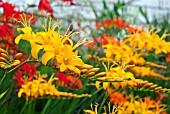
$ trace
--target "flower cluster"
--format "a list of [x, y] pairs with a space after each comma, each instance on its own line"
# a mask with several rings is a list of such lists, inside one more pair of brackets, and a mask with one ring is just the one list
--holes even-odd
[[150, 68], [152, 67], [143, 67], [139, 66], [135, 66], [130, 68], [129, 69], [136, 75], [134, 76], [138, 76], [139, 78], [139, 76], [144, 77], [153, 77], [165, 80], [169, 80], [169, 77], [165, 77], [162, 75], [158, 73], [157, 73], [152, 69]]
[[137, 114], [141, 113], [142, 114], [152, 114], [159, 113], [159, 114], [164, 112], [164, 107], [166, 106], [156, 101], [152, 100], [149, 100], [151, 99], [147, 97], [143, 98], [145, 99], [143, 100], [140, 98], [131, 96], [130, 101], [127, 101], [121, 105], [121, 106], [117, 108], [118, 112], [118, 114], [127, 114], [131, 113], [130, 114], [132, 113]]
[[152, 29], [148, 32], [149, 33], [145, 32], [136, 33], [129, 35], [127, 35], [126, 38], [126, 42], [130, 44], [129, 45], [133, 48], [135, 48], [141, 51], [147, 50], [146, 51], [146, 52], [150, 51], [154, 51], [155, 54], [165, 53], [165, 54], [169, 53], [169, 51], [170, 43], [165, 41], [164, 39], [170, 34], [164, 33], [161, 37], [157, 34], [159, 31], [159, 30], [155, 32], [155, 28], [154, 28]]
[[[113, 109], [111, 111], [111, 106], [109, 102], [108, 104], [108, 109], [105, 108], [107, 108], [106, 106], [102, 107], [104, 108], [103, 114], [166, 114], [165, 109], [163, 109], [167, 106], [163, 104], [159, 101], [152, 100], [148, 97], [143, 98], [143, 99], [137, 96], [135, 97], [132, 95], [131, 94], [128, 98], [117, 106], [115, 105], [113, 105]], [[95, 110], [93, 110], [93, 106], [91, 105], [92, 110], [85, 110], [83, 111], [87, 114], [98, 114], [98, 108], [97, 110], [98, 104], [95, 105]], [[122, 93], [117, 92], [120, 94]], [[121, 102], [120, 100], [119, 102]]]
[[[129, 83], [132, 81], [130, 80], [135, 80], [134, 75], [130, 72], [125, 72], [125, 68], [126, 68], [123, 64], [122, 66], [118, 65], [117, 67], [109, 68], [110, 67], [109, 64], [107, 69], [106, 65], [104, 65], [106, 72], [105, 76], [103, 78], [116, 80], [112, 82], [113, 81], [103, 82], [103, 88], [105, 89], [109, 88], [110, 84], [111, 83], [114, 87], [115, 89], [119, 89], [120, 87], [124, 88], [128, 86], [128, 82]], [[99, 90], [100, 86], [101, 81], [96, 81], [96, 88], [98, 88]], [[117, 82], [115, 81], [120, 79], [125, 79], [125, 81]], [[102, 79], [102, 77], [97, 78], [100, 79]], [[131, 81], [128, 81], [129, 80]]]
[[13, 78], [17, 80], [17, 84], [15, 85], [20, 86], [21, 86], [27, 81], [32, 81], [34, 76], [35, 74], [36, 76], [36, 69], [35, 64], [25, 63], [27, 64], [25, 64], [17, 70], [17, 71], [13, 77]]
[[15, 54], [14, 58], [12, 60], [10, 57], [8, 53], [8, 52], [1, 48], [0, 49], [0, 68], [7, 69], [9, 69], [21, 63], [19, 60], [16, 60], [22, 56], [22, 53], [19, 53]]
[[37, 74], [33, 80], [31, 81], [27, 81], [23, 84], [19, 90], [18, 95], [18, 97], [24, 96], [26, 99], [27, 102], [30, 98], [47, 97], [47, 96], [56, 97], [74, 97], [78, 98], [80, 97], [91, 96], [86, 94], [79, 95], [65, 92], [61, 92], [57, 90], [55, 84], [53, 84], [53, 81], [58, 79], [57, 78], [53, 78], [53, 74], [48, 81], [44, 78], [46, 78], [46, 75], [43, 75]]
[[132, 33], [139, 33], [143, 31], [145, 31], [141, 29], [141, 30], [136, 27], [133, 27], [129, 25], [129, 24], [124, 22], [123, 19], [117, 19], [115, 18], [114, 20], [110, 19], [106, 19], [102, 20], [102, 22], [100, 25], [98, 21], [95, 21], [96, 29], [99, 30], [103, 27], [106, 29], [110, 29], [115, 25], [117, 27], [121, 28], [122, 29], [123, 28], [129, 32]]
[[82, 44], [86, 43], [86, 41], [85, 39], [81, 39], [74, 45], [73, 46], [73, 41], [69, 38], [71, 35], [79, 33], [80, 32], [74, 32], [74, 30], [70, 32], [67, 30], [65, 34], [63, 35], [60, 34], [60, 28], [62, 27], [58, 27], [58, 32], [55, 31], [55, 29], [58, 25], [59, 24], [58, 20], [53, 26], [52, 24], [51, 17], [49, 21], [49, 25], [47, 28], [47, 20], [46, 18], [45, 26], [41, 26], [43, 27], [45, 31], [42, 31], [34, 33], [28, 23], [28, 26], [24, 20], [24, 17], [21, 18], [23, 18], [23, 22], [19, 21], [20, 22], [24, 25], [24, 28], [18, 28], [18, 31], [22, 31], [23, 33], [24, 34], [20, 34], [15, 40], [15, 43], [18, 44], [20, 40], [20, 39], [27, 40], [31, 45], [31, 52], [32, 56], [36, 59], [38, 59], [38, 52], [39, 54], [40, 50], [43, 50], [42, 61], [43, 64], [46, 65], [51, 62], [53, 63], [51, 65], [57, 67], [55, 68], [60, 68], [60, 71], [63, 72], [67, 70], [68, 69], [73, 71], [78, 74], [80, 74], [80, 70], [77, 68], [84, 65], [84, 63], [80, 58], [78, 55], [78, 50], [76, 50], [77, 47]]

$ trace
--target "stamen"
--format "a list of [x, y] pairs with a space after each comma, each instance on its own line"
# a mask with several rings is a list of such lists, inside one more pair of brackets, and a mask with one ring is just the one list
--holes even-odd
[[108, 72], [108, 69], [104, 63], [103, 61], [102, 64], [104, 67], [106, 72]]
[[69, 31], [72, 24], [71, 22], [69, 26], [70, 27], [68, 27], [64, 36], [68, 34]]
[[149, 34], [150, 34], [157, 28], [154, 27], [150, 30]]
[[33, 13], [31, 17], [28, 21], [28, 26], [30, 26], [31, 21], [33, 18]]

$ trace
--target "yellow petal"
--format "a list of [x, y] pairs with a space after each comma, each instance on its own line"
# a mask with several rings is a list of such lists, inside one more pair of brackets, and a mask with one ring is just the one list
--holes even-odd
[[62, 72], [66, 70], [67, 68], [67, 67], [63, 62], [60, 66], [60, 71]]
[[44, 47], [41, 45], [35, 45], [37, 44], [33, 45], [31, 52], [31, 56], [32, 54], [33, 58], [38, 59], [38, 53], [40, 50], [41, 49]]
[[49, 60], [55, 56], [55, 54], [50, 52], [45, 52], [45, 53], [42, 57], [42, 62], [45, 66]]
[[23, 36], [23, 34], [20, 34], [20, 35], [16, 37], [15, 42], [17, 44], [19, 44], [19, 42]]
[[84, 62], [79, 58], [75, 58], [77, 59], [73, 60], [73, 64], [77, 66], [83, 66], [84, 64]]
[[63, 61], [63, 56], [59, 55], [58, 54], [56, 58], [58, 63], [62, 63]]
[[109, 84], [109, 82], [103, 82], [103, 89], [106, 90]]
[[20, 89], [18, 93], [18, 95], [19, 98], [23, 95], [21, 94], [25, 91], [22, 89]]
[[44, 47], [44, 51], [46, 51], [50, 52], [55, 53], [56, 50], [55, 49], [52, 45], [45, 45]]
[[95, 83], [97, 89], [99, 90], [100, 88], [100, 84], [101, 82], [100, 81], [96, 81], [96, 85]]
[[32, 28], [30, 27], [24, 27], [26, 28], [21, 28], [21, 30], [25, 33], [31, 33], [32, 32]]
[[70, 70], [74, 70], [75, 68], [75, 66], [73, 65], [68, 65], [68, 67]]
[[36, 35], [36, 43], [41, 44], [45, 44], [46, 34], [45, 32], [38, 32]]
[[87, 114], [97, 114], [93, 111], [89, 110], [85, 110], [83, 111]]
[[64, 45], [64, 55], [68, 57], [71, 55], [72, 55], [72, 50], [70, 45]]
[[74, 67], [76, 68], [73, 70], [76, 74], [80, 75], [81, 72], [78, 68]]

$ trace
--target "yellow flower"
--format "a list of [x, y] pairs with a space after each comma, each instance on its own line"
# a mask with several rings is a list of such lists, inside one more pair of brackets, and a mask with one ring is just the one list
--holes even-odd
[[61, 64], [60, 67], [60, 71], [62, 72], [66, 70], [67, 68], [74, 71], [79, 74], [80, 74], [80, 70], [75, 66], [83, 66], [84, 64], [83, 62], [79, 57], [78, 55], [77, 57], [78, 51], [74, 52], [72, 52], [72, 49], [70, 45], [64, 45], [63, 48], [63, 52], [60, 52], [58, 56], [57, 54], [57, 62]]
[[[113, 108], [111, 109], [110, 101], [108, 104], [108, 107], [104, 106], [103, 108], [105, 110], [101, 113], [103, 114], [162, 114], [160, 113], [164, 112], [165, 105], [164, 105], [159, 102], [152, 100], [149, 99], [145, 97], [144, 99], [137, 97], [139, 96], [134, 97], [133, 95], [129, 95], [130, 97], [129, 96], [129, 101], [122, 102], [121, 105], [117, 106], [113, 105]], [[98, 114], [98, 110], [97, 108], [98, 104], [96, 105], [95, 106], [95, 110], [93, 110], [93, 106], [91, 104], [91, 110], [85, 110], [83, 111], [87, 114]]]
[[36, 59], [38, 59], [38, 51], [39, 53], [40, 49], [44, 49], [45, 53], [47, 52], [48, 56], [49, 59], [48, 58], [45, 62], [43, 58], [42, 60], [42, 63], [46, 65], [48, 61], [50, 59], [53, 57], [54, 57], [55, 54], [58, 54], [58, 51], [61, 45], [61, 40], [60, 37], [62, 36], [54, 31], [48, 31], [46, 32], [40, 32], [36, 33], [36, 36], [35, 43], [32, 47], [32, 48], [31, 52], [33, 57]]
[[[60, 32], [61, 27], [58, 27], [58, 32], [55, 31], [55, 29], [58, 25], [59, 23], [57, 20], [52, 26], [52, 23], [51, 18], [47, 18], [44, 25], [45, 26], [41, 25], [44, 29], [44, 32], [37, 32], [35, 35], [32, 31], [32, 29], [29, 25], [29, 21], [27, 26], [26, 18], [22, 16], [21, 17], [23, 22], [19, 21], [18, 22], [22, 23], [24, 26], [24, 28], [18, 28], [18, 30], [20, 30], [24, 32], [24, 34], [21, 34], [17, 37], [15, 43], [16, 41], [17, 45], [21, 38], [22, 39], [29, 41], [31, 45], [31, 53], [33, 57], [33, 58], [38, 59], [38, 54], [42, 49], [44, 53], [41, 58], [44, 65], [48, 65], [47, 64], [51, 59], [52, 63], [49, 65], [52, 65], [56, 67], [56, 68], [60, 67], [60, 71], [62, 72], [66, 70], [67, 69], [71, 70], [78, 74], [80, 74], [80, 70], [77, 67], [83, 66], [84, 64], [83, 62], [78, 55], [78, 51], [75, 49], [79, 46], [85, 43], [86, 43], [86, 39], [81, 38], [74, 46], [73, 43], [73, 42], [69, 37], [74, 34], [78, 34], [80, 32], [74, 32], [74, 30], [73, 30], [69, 32], [69, 27], [64, 35], [61, 35]], [[49, 19], [49, 22], [46, 21]]]
[[144, 31], [140, 33], [136, 33], [129, 35], [126, 36], [126, 40], [125, 40], [127, 44], [128, 44], [133, 48], [137, 49], [141, 52], [144, 51], [142, 52], [154, 51], [155, 54], [159, 54], [163, 52], [164, 53], [166, 54], [168, 51], [168, 44], [164, 39], [168, 36], [170, 35], [165, 33], [167, 32], [165, 32], [161, 37], [157, 34], [159, 31], [159, 30], [155, 32], [155, 28], [153, 28], [149, 31], [148, 29], [149, 32], [144, 32]]
[[22, 31], [23, 33], [24, 34], [20, 34], [20, 35], [16, 37], [15, 42], [17, 45], [21, 39], [29, 41], [31, 45], [34, 41], [33, 42], [35, 35], [35, 34], [32, 30], [31, 26], [30, 28], [30, 22], [32, 18], [33, 20], [33, 15], [28, 21], [27, 23], [26, 18], [26, 17], [23, 13], [23, 15], [21, 15], [21, 19], [23, 19], [21, 21], [17, 21], [16, 19], [16, 21], [20, 23], [25, 27], [23, 28], [17, 28], [18, 31]]
[[16, 37], [15, 42], [17, 45], [21, 39], [29, 41], [29, 42], [34, 39], [35, 35], [33, 31], [32, 33], [32, 28], [30, 27], [26, 27], [24, 28], [17, 28], [18, 31], [22, 31], [23, 33], [24, 34], [20, 34], [20, 35]]
[[25, 85], [24, 83], [19, 90], [18, 95], [18, 97], [24, 96], [26, 99], [27, 102], [30, 98], [47, 97], [45, 96], [56, 97], [74, 97], [78, 98], [85, 97], [89, 97], [92, 95], [85, 94], [79, 95], [71, 93], [63, 92], [61, 92], [56, 89], [56, 85], [54, 84], [53, 83], [54, 80], [57, 80], [57, 78], [53, 78], [53, 74], [48, 81], [44, 78], [46, 78], [46, 75], [43, 75], [37, 74], [36, 78], [31, 81], [25, 81]]
[[[135, 80], [134, 75], [130, 72], [125, 72], [126, 66], [122, 65], [123, 66], [118, 65], [117, 67], [114, 67], [112, 64], [111, 69], [109, 65], [110, 63], [108, 65], [108, 69], [105, 64], [103, 64], [105, 68], [106, 72], [106, 76], [104, 77], [97, 78], [97, 79], [101, 79], [103, 78], [103, 81], [105, 80], [104, 79], [105, 79], [109, 80], [106, 82], [103, 82], [103, 86], [103, 89], [107, 89], [110, 85], [110, 83], [116, 88], [114, 89], [119, 89], [120, 87], [124, 88], [130, 85], [128, 83], [132, 80]], [[96, 81], [96, 88], [99, 89], [100, 89], [100, 87], [101, 81]], [[130, 81], [129, 80], [125, 80], [121, 82], [116, 82], [116, 80], [121, 80], [124, 79], [130, 79]]]

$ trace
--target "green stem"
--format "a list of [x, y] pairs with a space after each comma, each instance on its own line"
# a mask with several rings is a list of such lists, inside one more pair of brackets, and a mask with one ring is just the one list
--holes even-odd
[[8, 71], [6, 69], [5, 73], [0, 82], [0, 87], [6, 77], [7, 75], [21, 67], [23, 65], [29, 62], [40, 62], [37, 60], [27, 60], [23, 62], [17, 66], [12, 69]]
[[[59, 101], [58, 99], [57, 101], [52, 104], [54, 105], [52, 105], [47, 113], [47, 114], [51, 112], [57, 104]], [[67, 92], [70, 90], [80, 77], [78, 77], [72, 84], [66, 91]]]
[[5, 73], [0, 82], [0, 87], [6, 77], [7, 75], [7, 71], [6, 69]]
[[9, 71], [6, 73], [8, 74], [14, 71], [19, 68], [23, 65], [29, 62], [40, 62], [37, 60], [27, 60], [23, 62]]
[[23, 113], [25, 108], [26, 108], [27, 104], [27, 101], [22, 108], [22, 111], [21, 109], [20, 114], [22, 114]]
[[100, 105], [98, 112], [98, 114], [100, 114], [102, 110], [103, 106], [106, 101], [108, 97], [108, 96], [109, 95], [105, 94], [104, 98], [101, 104]]
[[41, 114], [45, 114], [46, 113], [47, 109], [49, 106], [52, 100], [53, 99], [49, 99], [46, 104], [41, 113]]

